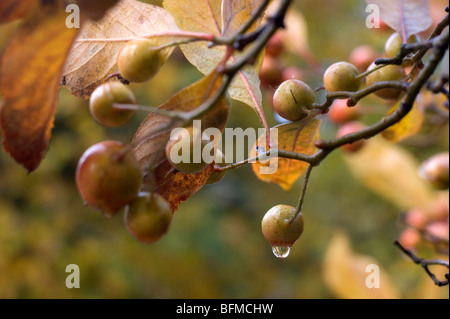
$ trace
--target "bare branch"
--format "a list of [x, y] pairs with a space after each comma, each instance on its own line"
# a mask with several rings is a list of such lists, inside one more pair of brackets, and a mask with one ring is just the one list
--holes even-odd
[[409, 250], [403, 247], [399, 242], [400, 241], [395, 241], [394, 244], [396, 246], [416, 264], [421, 265], [429, 277], [433, 280], [436, 285], [440, 287], [445, 286], [449, 284], [449, 273], [447, 272], [445, 276], [447, 280], [439, 280], [434, 273], [430, 272], [429, 266], [434, 265], [444, 266], [449, 270], [449, 263], [450, 262], [438, 259], [429, 260], [417, 257], [416, 255]]

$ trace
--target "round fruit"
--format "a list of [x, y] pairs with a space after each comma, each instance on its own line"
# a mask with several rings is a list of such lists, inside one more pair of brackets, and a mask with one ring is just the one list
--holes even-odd
[[149, 80], [156, 75], [164, 63], [164, 57], [161, 50], [155, 49], [154, 44], [151, 40], [144, 38], [130, 40], [120, 51], [118, 56], [117, 63], [121, 76], [131, 82], [144, 82]]
[[[403, 40], [400, 34], [396, 32], [395, 31], [388, 39], [385, 44], [385, 56], [388, 58], [393, 58], [400, 52], [402, 44], [403, 44]], [[416, 35], [411, 35], [408, 40], [408, 43], [415, 43], [420, 42], [420, 38]]]
[[367, 45], [361, 45], [352, 50], [352, 51], [349, 58], [350, 63], [354, 65], [358, 70], [360, 72], [364, 72], [370, 65], [373, 61], [379, 57], [377, 53], [371, 46]]
[[131, 152], [127, 151], [127, 146], [119, 142], [113, 141], [105, 141], [91, 146], [83, 155], [79, 161], [76, 171], [76, 181], [79, 192], [84, 201], [89, 205], [97, 209], [102, 210], [105, 215], [109, 217], [115, 214], [126, 205], [136, 198], [139, 192], [141, 185], [143, 176], [141, 168]]
[[[340, 127], [337, 132], [336, 135], [337, 139], [353, 133], [357, 132], [361, 130], [366, 127], [362, 124], [363, 123], [352, 121], [354, 122], [349, 122]], [[350, 153], [354, 153], [360, 150], [365, 144], [365, 140], [360, 139], [351, 144], [346, 144], [340, 147], [345, 151]]]
[[273, 57], [269, 55], [265, 55], [263, 61], [259, 77], [263, 86], [271, 87], [275, 87], [279, 85], [283, 80], [283, 70], [278, 60]]
[[173, 216], [169, 202], [161, 196], [157, 194], [144, 193], [140, 193], [138, 197], [126, 207], [124, 218], [128, 231], [140, 242], [144, 244], [150, 244], [156, 242], [168, 232]]
[[339, 62], [332, 65], [325, 71], [323, 79], [325, 88], [328, 92], [332, 92], [343, 91], [353, 92], [357, 91], [360, 87], [362, 82], [361, 79], [357, 78], [359, 74], [358, 70], [355, 66], [350, 63], [346, 62]]
[[299, 80], [291, 79], [282, 83], [276, 91], [273, 98], [273, 105], [276, 112], [285, 119], [292, 121], [298, 121], [306, 117], [308, 113], [313, 107], [313, 103], [315, 103], [316, 99], [314, 92], [307, 84]]
[[300, 237], [304, 228], [304, 220], [302, 214], [298, 214], [295, 220], [291, 220], [297, 210], [293, 207], [288, 205], [278, 205], [271, 208], [264, 216], [261, 223], [263, 235], [273, 247], [282, 246], [291, 247]]
[[448, 241], [449, 237], [449, 223], [447, 222], [432, 222], [427, 225], [425, 230], [427, 234], [431, 235], [431, 236], [439, 238]]
[[[207, 184], [214, 184], [220, 181], [226, 175], [226, 171], [213, 171], [209, 178], [207, 182]], [[216, 166], [220, 167], [224, 167], [228, 164], [225, 161], [225, 157], [221, 150], [218, 149], [216, 152], [215, 165]]]
[[353, 121], [359, 118], [360, 114], [356, 107], [349, 107], [347, 104], [347, 100], [339, 99], [334, 101], [328, 113], [328, 117], [330, 121], [336, 124], [343, 124], [348, 122]]
[[[369, 74], [366, 78], [366, 82], [367, 86], [371, 86], [377, 82], [386, 81], [400, 81], [405, 79], [406, 75], [404, 70], [401, 66], [393, 65], [387, 65]], [[375, 94], [380, 97], [386, 99], [397, 99], [403, 92], [402, 90], [396, 89], [387, 88], [376, 91]], [[367, 70], [371, 70], [377, 67], [375, 63], [372, 63]]]
[[282, 53], [284, 49], [284, 45], [283, 40], [281, 34], [277, 31], [271, 38], [267, 44], [265, 53], [268, 55], [276, 58], [277, 57]]
[[404, 230], [403, 230], [398, 240], [403, 247], [411, 249], [411, 248], [415, 248], [419, 243], [421, 239], [421, 235], [420, 235], [419, 231], [413, 228], [408, 228]]
[[109, 127], [118, 127], [124, 125], [131, 119], [135, 112], [132, 110], [118, 109], [113, 107], [114, 103], [125, 104], [136, 104], [136, 100], [134, 95], [130, 89], [120, 82], [106, 82], [95, 89], [90, 98], [90, 102], [89, 106], [91, 114], [96, 121], [100, 124]]
[[424, 162], [420, 167], [419, 171], [421, 176], [431, 184], [434, 188], [443, 190], [449, 188], [449, 153], [441, 153], [436, 155], [435, 155]]
[[427, 214], [423, 209], [419, 208], [411, 208], [406, 214], [404, 218], [405, 223], [409, 226], [413, 227], [417, 229], [422, 229], [428, 222], [428, 218]]
[[168, 160], [175, 169], [186, 174], [195, 174], [200, 172], [206, 168], [211, 163], [208, 163], [204, 160], [203, 153], [204, 148], [210, 143], [210, 140], [206, 140], [202, 138], [202, 132], [194, 127], [189, 127], [184, 129], [178, 129], [173, 132], [170, 140], [167, 144], [165, 149]]
[[97, 20], [101, 19], [107, 10], [118, 2], [118, 0], [98, 0], [94, 1], [90, 0], [78, 0], [78, 4], [79, 4], [83, 13], [84, 13], [85, 11], [89, 18], [94, 19], [92, 20]]
[[449, 192], [441, 192], [435, 198], [429, 206], [427, 210], [429, 218], [436, 221], [448, 221], [449, 219]]

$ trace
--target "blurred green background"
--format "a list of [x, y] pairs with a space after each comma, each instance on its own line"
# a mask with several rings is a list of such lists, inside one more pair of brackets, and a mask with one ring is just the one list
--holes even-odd
[[[274, 185], [259, 181], [248, 166], [230, 173], [218, 184], [206, 187], [182, 205], [175, 215], [169, 233], [158, 243], [148, 246], [137, 243], [125, 228], [121, 213], [111, 219], [104, 218], [101, 213], [83, 205], [74, 181], [75, 168], [80, 155], [91, 145], [107, 138], [129, 142], [146, 114], [137, 114], [132, 122], [120, 129], [105, 129], [96, 124], [89, 114], [87, 102], [74, 97], [62, 88], [52, 139], [48, 153], [38, 170], [29, 175], [2, 150], [0, 154], [0, 298], [332, 298], [339, 297], [330, 290], [323, 276], [324, 255], [336, 229], [347, 232], [355, 252], [375, 258], [385, 270], [402, 297], [435, 298], [448, 298], [448, 288], [437, 288], [420, 268], [404, 258], [392, 244], [402, 230], [397, 207], [367, 190], [350, 173], [344, 162], [341, 151], [336, 151], [313, 173], [305, 204], [305, 232], [285, 261], [275, 258], [260, 229], [260, 221], [266, 211], [276, 204], [296, 205], [301, 186], [301, 179], [289, 193]], [[390, 32], [369, 30], [365, 26], [365, 5], [363, 1], [319, 1], [295, 1], [295, 5], [305, 17], [308, 24], [309, 42], [313, 52], [324, 67], [333, 62], [347, 60], [352, 48], [362, 44], [371, 44], [380, 53]], [[131, 85], [141, 104], [159, 105], [182, 88], [200, 78], [200, 73], [187, 63], [178, 49], [154, 80], [141, 85]], [[249, 107], [236, 103], [232, 107], [228, 127], [260, 127], [256, 114]], [[310, 84], [320, 85], [320, 75], [311, 71], [301, 58], [286, 52], [280, 57], [285, 65], [302, 67]], [[70, 263], [80, 266], [81, 289], [66, 289], [66, 269]], [[323, 126], [324, 136], [330, 136], [337, 128], [326, 121]], [[277, 124], [266, 98], [265, 109], [271, 125]], [[419, 157], [424, 157], [423, 153], [409, 147]], [[441, 150], [443, 144], [439, 144], [435, 150]]]

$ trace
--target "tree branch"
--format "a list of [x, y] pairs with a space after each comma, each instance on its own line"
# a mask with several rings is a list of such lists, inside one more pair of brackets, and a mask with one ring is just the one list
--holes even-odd
[[450, 262], [438, 259], [429, 260], [418, 257], [410, 251], [403, 247], [399, 242], [400, 241], [395, 241], [394, 244], [396, 246], [416, 264], [421, 265], [429, 277], [433, 280], [436, 285], [440, 287], [444, 286], [449, 285], [449, 273], [447, 272], [445, 276], [447, 280], [440, 280], [430, 271], [429, 266], [434, 265], [438, 265], [443, 266], [449, 269], [449, 263]]

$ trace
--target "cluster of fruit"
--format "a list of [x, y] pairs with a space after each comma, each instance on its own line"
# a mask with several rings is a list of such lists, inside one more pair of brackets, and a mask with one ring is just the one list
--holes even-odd
[[[79, 192], [86, 204], [102, 211], [109, 218], [125, 208], [125, 223], [130, 233], [134, 235], [137, 240], [143, 243], [152, 243], [158, 240], [168, 231], [172, 218], [172, 210], [169, 203], [163, 198], [157, 194], [140, 192], [142, 184], [143, 175], [141, 167], [126, 145], [116, 141], [103, 141], [92, 146], [85, 152], [79, 161], [76, 172], [76, 181]], [[129, 107], [120, 107], [135, 104], [136, 99], [132, 91], [119, 81], [110, 81], [99, 86], [91, 95], [89, 106], [92, 117], [100, 124], [107, 127], [118, 127], [127, 123], [134, 114], [135, 110]], [[120, 72], [125, 79], [131, 82], [141, 82], [151, 79], [158, 71], [164, 62], [160, 50], [155, 50], [151, 41], [147, 39], [137, 39], [127, 43], [119, 53], [117, 62]]]
[[[410, 57], [405, 57], [403, 65], [385, 65], [379, 68], [374, 62], [378, 57], [394, 58], [401, 52], [402, 38], [398, 33], [393, 33], [386, 42], [384, 55], [376, 52], [372, 47], [365, 45], [356, 48], [350, 53], [349, 62], [342, 61], [329, 66], [324, 73], [323, 78], [324, 89], [328, 92], [355, 92], [361, 89], [363, 85], [370, 86], [376, 83], [391, 81], [404, 81], [408, 75], [408, 69], [412, 64]], [[298, 121], [307, 117], [315, 107], [315, 93], [307, 84], [300, 80], [302, 70], [291, 67], [283, 69], [279, 64], [277, 58], [283, 50], [282, 41], [275, 36], [268, 45], [260, 77], [262, 84], [268, 87], [278, 87], [273, 96], [273, 109], [283, 118], [290, 121]], [[358, 121], [362, 111], [356, 106], [348, 104], [346, 99], [336, 99], [329, 109], [328, 116], [329, 120], [340, 126], [335, 136], [338, 138], [358, 131], [364, 128], [364, 124]], [[383, 88], [373, 93], [384, 100], [398, 100], [404, 92], [400, 89], [394, 88]], [[364, 140], [342, 146], [343, 151], [356, 152], [364, 145]], [[420, 41], [419, 37], [415, 35], [409, 38], [409, 44]]]
[[[141, 192], [143, 176], [142, 169], [132, 153], [129, 146], [116, 141], [103, 141], [92, 146], [85, 152], [79, 161], [76, 173], [76, 179], [78, 190], [86, 204], [102, 211], [104, 215], [110, 217], [125, 209], [125, 222], [128, 230], [140, 243], [153, 243], [160, 239], [168, 231], [172, 218], [173, 213], [169, 203], [161, 195], [145, 192]], [[118, 127], [126, 124], [133, 116], [138, 106], [133, 92], [123, 83], [111, 80], [97, 87], [90, 97], [89, 107], [92, 117], [101, 125], [108, 127]], [[157, 74], [164, 61], [161, 51], [154, 47], [153, 43], [147, 39], [135, 39], [127, 43], [119, 52], [117, 63], [121, 76], [129, 82], [143, 82], [151, 79]], [[201, 155], [204, 147], [210, 143], [199, 131], [192, 127], [187, 127], [172, 136], [166, 145], [166, 154], [168, 160], [175, 170], [188, 174], [195, 174], [204, 170], [211, 164], [204, 161], [202, 155], [199, 162], [194, 161], [194, 146], [199, 143]], [[213, 171], [208, 181], [210, 184], [218, 182], [226, 173], [217, 169]], [[224, 165], [223, 154], [218, 150], [215, 155], [218, 166]], [[175, 157], [182, 158], [181, 162], [171, 160]]]
[[125, 211], [124, 220], [129, 231], [139, 241], [143, 243], [152, 243], [157, 241], [168, 231], [172, 218], [172, 210], [169, 203], [158, 194], [140, 192], [143, 176], [141, 167], [126, 145], [116, 141], [103, 141], [88, 148], [79, 161], [76, 171], [76, 181], [79, 192], [86, 204], [103, 212], [105, 216], [112, 217], [124, 209]]
[[[273, 107], [276, 113], [287, 120], [295, 122], [307, 118], [315, 108], [316, 96], [310, 86], [296, 77], [301, 77], [301, 70], [293, 68], [282, 68], [277, 59], [283, 50], [283, 44], [280, 38], [275, 35], [268, 44], [260, 77], [262, 84], [268, 88], [277, 87], [273, 95]], [[365, 45], [355, 48], [350, 56], [349, 62], [338, 62], [328, 67], [323, 76], [324, 89], [328, 92], [355, 92], [361, 89], [363, 85], [370, 86], [376, 83], [388, 81], [404, 81], [407, 77], [408, 69], [412, 64], [410, 57], [405, 57], [401, 65], [386, 65], [378, 68], [374, 61], [384, 55], [378, 54], [369, 46]], [[295, 210], [292, 206], [280, 205], [272, 208], [264, 217], [262, 225], [264, 235], [271, 245], [275, 247], [285, 246], [290, 247], [300, 236], [303, 230], [303, 219], [302, 214], [295, 224], [291, 219], [294, 214]], [[366, 126], [358, 120], [362, 112], [354, 105], [349, 105], [347, 99], [335, 99], [327, 114], [330, 121], [340, 126], [335, 136], [339, 138], [360, 131]], [[393, 33], [385, 43], [384, 58], [393, 58], [400, 54], [403, 41], [399, 33]], [[447, 156], [447, 170], [446, 181], [442, 181], [442, 173], [436, 174], [436, 167], [429, 168], [430, 164], [422, 169], [428, 180], [435, 185], [444, 184], [448, 189], [448, 153]], [[373, 93], [384, 100], [398, 100], [404, 92], [400, 89], [390, 88], [384, 88]], [[342, 149], [350, 153], [356, 152], [364, 146], [365, 140], [360, 140], [350, 144], [343, 145]], [[407, 42], [412, 43], [420, 41], [419, 37], [414, 35]], [[282, 251], [277, 248], [274, 253]]]
[[[410, 209], [404, 216], [404, 223], [408, 226], [400, 235], [399, 241], [405, 248], [417, 248], [423, 237], [426, 241], [430, 242], [439, 247], [442, 242], [448, 245], [449, 237], [449, 202], [448, 191], [442, 193], [427, 207], [419, 207]], [[419, 174], [434, 188], [438, 190], [448, 190], [449, 186], [449, 152], [437, 154], [424, 161], [420, 167]]]
[[[114, 141], [106, 141], [97, 144], [88, 149], [79, 162], [76, 175], [77, 184], [81, 195], [87, 204], [103, 211], [105, 215], [112, 216], [122, 209], [125, 209], [125, 220], [128, 230], [142, 243], [152, 243], [161, 238], [168, 230], [173, 213], [168, 202], [159, 195], [140, 192], [142, 184], [142, 169], [130, 151], [128, 146]], [[389, 65], [376, 69], [373, 60], [377, 56], [366, 47], [361, 47], [351, 54], [351, 62], [339, 62], [332, 65], [324, 72], [323, 81], [326, 92], [357, 92], [364, 83], [368, 86], [378, 82], [404, 80], [407, 75], [405, 69], [409, 64], [399, 65]], [[261, 79], [263, 84], [278, 86], [273, 95], [273, 108], [281, 117], [294, 122], [304, 120], [316, 109], [316, 95], [309, 85], [298, 79], [300, 70], [292, 68], [281, 72], [266, 73], [274, 67], [262, 66]], [[129, 121], [137, 108], [129, 107], [137, 102], [129, 87], [117, 81], [110, 81], [98, 87], [93, 93], [90, 99], [90, 110], [93, 117], [99, 124], [109, 127], [115, 127], [123, 125]], [[117, 63], [121, 76], [129, 82], [141, 82], [149, 80], [158, 72], [164, 61], [163, 53], [148, 39], [136, 39], [127, 43], [119, 53]], [[286, 257], [290, 248], [302, 234], [304, 225], [303, 214], [291, 206], [277, 205], [268, 211], [262, 221], [262, 231], [278, 257]], [[167, 159], [175, 170], [187, 174], [196, 174], [204, 170], [210, 165], [200, 155], [200, 161], [194, 161], [194, 151], [199, 151], [196, 145], [200, 147], [200, 154], [210, 142], [201, 132], [192, 127], [187, 127], [171, 137], [165, 149]], [[340, 137], [360, 130], [365, 126], [357, 120], [360, 114], [356, 107], [347, 105], [347, 100], [336, 99], [330, 109], [328, 115], [330, 120], [340, 126], [336, 137]], [[275, 35], [268, 45], [265, 63], [277, 63], [277, 58], [283, 49], [281, 39]], [[386, 43], [385, 57], [395, 57], [400, 50], [402, 42], [399, 34], [393, 34]], [[383, 99], [396, 100], [402, 95], [402, 90], [387, 88], [374, 92]], [[217, 166], [208, 182], [213, 183], [218, 182], [226, 173]], [[342, 147], [349, 152], [356, 152], [364, 145], [364, 141], [360, 141]], [[223, 154], [217, 151], [215, 155], [217, 163], [224, 163]], [[363, 76], [359, 73], [365, 70], [370, 71]], [[448, 186], [448, 155], [447, 157], [447, 188]], [[430, 170], [423, 168], [427, 175], [431, 175]]]

